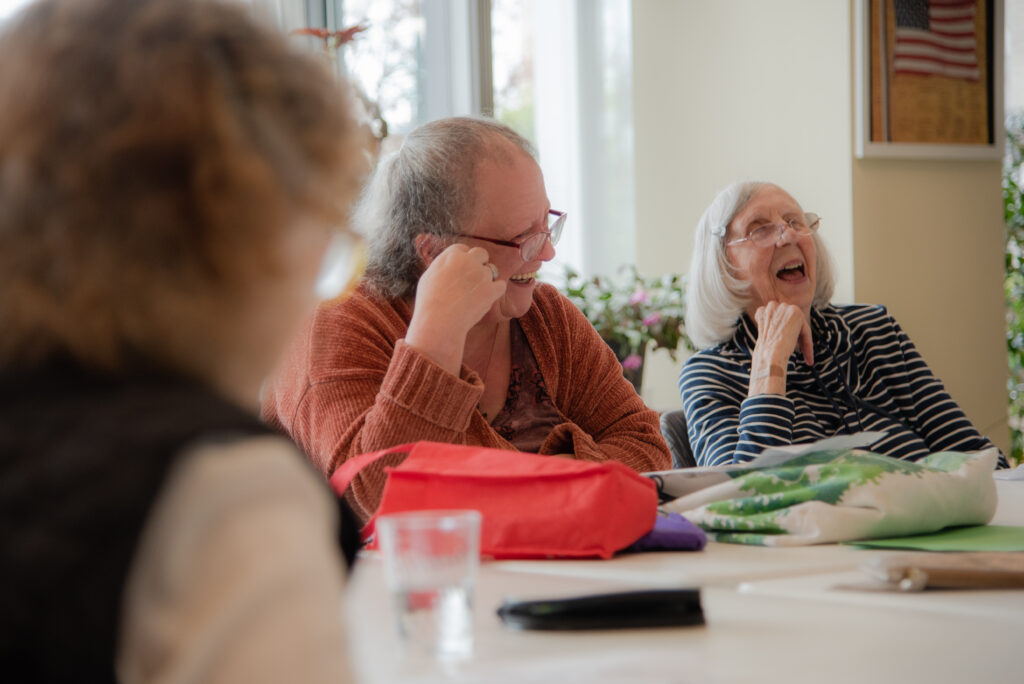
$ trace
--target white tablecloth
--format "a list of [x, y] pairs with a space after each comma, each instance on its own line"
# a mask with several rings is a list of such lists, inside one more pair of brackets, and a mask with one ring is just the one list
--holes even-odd
[[[923, 592], [918, 594], [852, 592], [833, 589], [835, 583], [857, 576], [856, 566], [873, 555], [891, 553], [831, 545], [790, 549], [775, 549], [711, 543], [704, 552], [627, 554], [608, 561], [539, 561], [493, 562], [482, 565], [475, 599], [476, 643], [473, 658], [454, 665], [415, 661], [403, 655], [392, 625], [391, 609], [379, 558], [371, 554], [360, 561], [350, 584], [347, 613], [357, 671], [366, 682], [553, 682], [560, 684], [579, 682], [811, 682], [815, 684], [855, 682], [1024, 682], [1024, 590]], [[504, 629], [494, 612], [504, 598], [537, 598], [665, 586], [700, 586], [707, 625], [700, 627], [582, 632], [539, 632]], [[1000, 501], [994, 524], [1024, 525], [1024, 481], [998, 482]]]

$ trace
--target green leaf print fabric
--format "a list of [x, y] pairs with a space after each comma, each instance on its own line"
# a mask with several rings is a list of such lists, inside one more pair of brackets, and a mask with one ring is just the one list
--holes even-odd
[[818, 451], [797, 456], [777, 466], [730, 469], [719, 482], [661, 505], [664, 510], [680, 513], [712, 534], [716, 541], [772, 546], [792, 546], [929, 533], [948, 526], [986, 524], [994, 514], [997, 496], [992, 474], [999, 454], [995, 449], [974, 453], [940, 452], [912, 463], [865, 451], [847, 449]]

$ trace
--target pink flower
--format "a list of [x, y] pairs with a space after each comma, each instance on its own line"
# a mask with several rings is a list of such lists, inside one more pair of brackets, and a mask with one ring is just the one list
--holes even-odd
[[642, 289], [637, 289], [631, 296], [629, 301], [630, 305], [641, 304], [647, 304], [650, 300], [648, 295], [646, 291]]
[[661, 321], [663, 315], [659, 312], [653, 312], [647, 316], [642, 319], [643, 325], [650, 327], [655, 325]]
[[637, 354], [630, 354], [620, 363], [625, 370], [636, 370], [641, 368], [643, 363], [642, 357]]

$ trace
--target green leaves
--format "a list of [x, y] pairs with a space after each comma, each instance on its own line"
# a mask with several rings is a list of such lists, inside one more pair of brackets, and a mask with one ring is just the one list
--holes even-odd
[[1024, 174], [1024, 112], [1018, 112], [1008, 117], [1006, 128], [1007, 154], [1003, 172], [1002, 186], [1006, 235], [1004, 292], [1006, 304], [1007, 329], [1006, 334], [1008, 358], [1010, 372], [1008, 380], [1009, 418], [1011, 437], [1011, 451], [1010, 458], [1020, 463], [1024, 454], [1024, 193], [1022, 189]]
[[622, 267], [613, 277], [601, 276], [585, 279], [572, 269], [566, 269], [565, 284], [562, 291], [583, 313], [602, 337], [615, 351], [620, 361], [632, 354], [643, 356], [650, 342], [654, 349], [666, 349], [674, 361], [680, 344], [693, 351], [694, 347], [685, 333], [684, 325], [685, 313], [685, 276], [670, 274], [649, 278], [642, 277], [633, 265]]

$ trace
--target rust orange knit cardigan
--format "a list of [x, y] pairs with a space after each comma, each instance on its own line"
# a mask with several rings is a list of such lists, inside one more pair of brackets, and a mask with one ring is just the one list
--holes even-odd
[[[484, 388], [477, 374], [464, 366], [457, 378], [403, 342], [413, 310], [405, 301], [374, 298], [362, 287], [349, 299], [322, 304], [303, 333], [293, 342], [276, 374], [264, 389], [262, 414], [265, 421], [289, 433], [328, 477], [349, 456], [421, 440], [509, 449], [515, 448], [495, 432], [476, 407]], [[519, 320], [554, 403], [565, 420], [552, 431], [540, 449], [541, 454], [562, 454], [589, 461], [616, 460], [640, 472], [670, 468], [671, 457], [660, 432], [658, 414], [647, 408], [623, 375], [616, 357], [577, 308], [551, 285], [537, 284], [532, 308]], [[384, 466], [400, 463], [402, 456], [368, 465], [354, 482], [349, 497], [366, 519], [378, 505], [385, 478]]]

